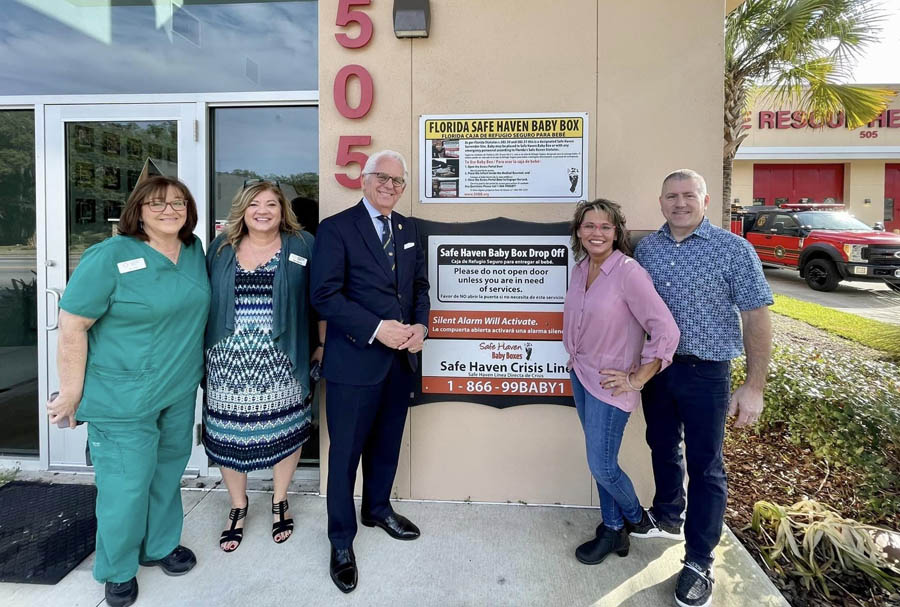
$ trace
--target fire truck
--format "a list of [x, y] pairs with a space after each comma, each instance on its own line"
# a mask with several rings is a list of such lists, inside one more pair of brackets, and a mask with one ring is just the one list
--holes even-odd
[[900, 291], [900, 235], [877, 230], [865, 224], [848, 213], [841, 204], [796, 203], [779, 206], [758, 206], [732, 210], [731, 231], [745, 237], [754, 247], [763, 265], [795, 269], [799, 271], [809, 287], [818, 291], [833, 291], [842, 280], [884, 281], [895, 290]]

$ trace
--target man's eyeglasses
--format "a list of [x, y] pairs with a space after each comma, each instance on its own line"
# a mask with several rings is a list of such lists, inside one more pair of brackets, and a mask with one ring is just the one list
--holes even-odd
[[253, 185], [260, 184], [270, 184], [275, 187], [280, 188], [280, 184], [278, 180], [273, 180], [263, 179], [257, 178], [243, 180], [243, 189]]
[[149, 207], [152, 212], [160, 213], [164, 211], [167, 206], [171, 206], [174, 212], [178, 212], [185, 211], [187, 204], [185, 200], [175, 200], [171, 201], [159, 200], [151, 200], [144, 203], [145, 205]]
[[406, 183], [404, 178], [400, 177], [394, 177], [386, 173], [380, 172], [376, 172], [374, 173], [367, 173], [367, 175], [371, 175], [375, 177], [379, 184], [386, 184], [390, 179], [395, 189], [403, 187]]

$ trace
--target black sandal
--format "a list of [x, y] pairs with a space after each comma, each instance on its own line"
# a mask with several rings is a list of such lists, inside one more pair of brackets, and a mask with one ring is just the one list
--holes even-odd
[[[273, 522], [272, 531], [273, 540], [277, 543], [282, 543], [288, 539], [292, 534], [294, 525], [292, 518], [285, 518], [284, 516], [289, 507], [287, 499], [276, 503], [272, 503], [272, 513], [279, 515], [279, 521]], [[280, 540], [276, 539], [276, 536], [286, 532], [292, 532]]]
[[[242, 541], [243, 535], [243, 528], [236, 528], [238, 522], [246, 517], [249, 503], [245, 495], [245, 500], [247, 500], [247, 506], [240, 508], [231, 508], [228, 518], [231, 522], [230, 527], [222, 532], [220, 539], [220, 548], [225, 552], [231, 552], [235, 551]], [[229, 550], [225, 548], [225, 544], [230, 542], [236, 542], [236, 546]]]

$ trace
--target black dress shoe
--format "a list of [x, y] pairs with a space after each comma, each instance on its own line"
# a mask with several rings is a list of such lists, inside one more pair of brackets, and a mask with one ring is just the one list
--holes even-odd
[[189, 549], [183, 546], [179, 545], [169, 554], [161, 559], [150, 561], [141, 561], [140, 564], [144, 566], [160, 566], [163, 570], [165, 574], [172, 576], [178, 576], [186, 574], [196, 565], [197, 561], [193, 552]]
[[105, 587], [105, 599], [107, 604], [111, 607], [127, 607], [131, 605], [136, 601], [138, 594], [138, 585], [135, 577], [125, 582], [120, 583], [112, 582], [106, 582]]
[[385, 530], [391, 537], [401, 540], [412, 540], [416, 539], [420, 536], [420, 532], [419, 528], [405, 517], [396, 513], [392, 513], [384, 519], [378, 520], [370, 518], [364, 515], [361, 516], [361, 521], [364, 526], [371, 527], [376, 526]]
[[340, 549], [336, 548], [332, 545], [331, 549], [330, 566], [330, 575], [332, 580], [339, 590], [345, 593], [349, 593], [356, 589], [358, 577], [355, 555], [352, 548]]
[[616, 530], [610, 529], [601, 524], [597, 529], [597, 537], [579, 546], [575, 552], [576, 557], [579, 562], [592, 565], [601, 563], [610, 553], [615, 552], [622, 558], [629, 554], [630, 542], [627, 528]]

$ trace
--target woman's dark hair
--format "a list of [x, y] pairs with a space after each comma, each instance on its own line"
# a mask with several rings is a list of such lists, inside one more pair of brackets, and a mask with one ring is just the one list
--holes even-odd
[[570, 243], [576, 261], [580, 260], [587, 254], [578, 235], [578, 231], [586, 213], [592, 210], [606, 215], [614, 226], [616, 232], [613, 244], [613, 250], [619, 250], [627, 256], [633, 256], [633, 251], [626, 226], [626, 219], [619, 204], [607, 199], [599, 198], [592, 201], [582, 201], [577, 204], [574, 216], [570, 226], [571, 239]]
[[119, 234], [130, 236], [145, 241], [150, 240], [143, 228], [143, 223], [141, 219], [142, 207], [144, 203], [154, 198], [165, 198], [166, 191], [169, 186], [173, 186], [181, 192], [186, 204], [186, 214], [185, 223], [179, 231], [178, 238], [186, 245], [191, 245], [194, 241], [193, 231], [197, 224], [198, 216], [196, 202], [186, 185], [176, 178], [164, 176], [153, 176], [136, 186], [129, 197], [121, 214], [117, 229]]

